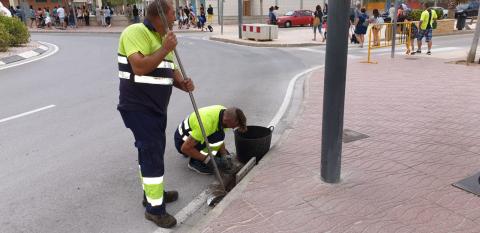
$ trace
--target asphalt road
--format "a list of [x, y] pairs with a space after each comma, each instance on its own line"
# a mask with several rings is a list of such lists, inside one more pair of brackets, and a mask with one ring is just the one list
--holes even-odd
[[[138, 176], [137, 156], [130, 131], [124, 127], [116, 108], [118, 93], [118, 79], [116, 75], [116, 54], [118, 35], [50, 34], [35, 34], [32, 39], [53, 43], [59, 46], [60, 50], [57, 54], [39, 61], [0, 71], [0, 120], [45, 106], [56, 105], [52, 108], [23, 117], [0, 123], [0, 232], [153, 232], [158, 228], [143, 218], [143, 208], [140, 203], [142, 194]], [[178, 48], [189, 75], [195, 81], [197, 88], [194, 94], [200, 107], [213, 104], [236, 105], [246, 112], [249, 124], [267, 126], [281, 104], [288, 83], [295, 74], [314, 66], [323, 64], [326, 47], [298, 48], [256, 48], [206, 41], [204, 34], [182, 34]], [[167, 135], [166, 166], [165, 180], [167, 189], [177, 189], [180, 193], [180, 199], [166, 208], [172, 214], [176, 214], [213, 181], [213, 176], [197, 175], [186, 167], [187, 160], [177, 154], [173, 146], [173, 132], [177, 125], [192, 110], [187, 93], [174, 91], [170, 104]], [[444, 52], [468, 47], [472, 35], [434, 38], [434, 48], [442, 48]], [[366, 49], [351, 48], [349, 55], [352, 63], [366, 58]], [[234, 149], [231, 132], [227, 140], [230, 149]], [[376, 50], [375, 54], [388, 53], [388, 49]]]
[[[118, 84], [116, 58], [118, 35], [48, 34], [34, 34], [33, 39], [57, 44], [60, 49], [57, 54], [39, 61], [0, 71], [0, 120], [49, 105], [57, 106], [52, 108], [23, 117], [0, 123], [0, 232], [153, 232], [158, 228], [144, 219], [141, 203], [141, 187], [138, 177], [137, 156], [130, 131], [124, 127], [116, 108], [118, 93]], [[268, 124], [281, 104], [289, 80], [296, 74], [310, 67], [308, 63], [281, 49], [259, 49], [207, 41], [198, 36], [182, 36], [178, 48], [189, 75], [196, 83], [195, 97], [200, 106], [219, 104], [238, 106], [246, 112], [249, 124], [264, 125]], [[198, 175], [187, 168], [187, 161], [175, 151], [173, 144], [173, 133], [178, 123], [193, 110], [187, 94], [175, 90], [170, 103], [167, 135], [166, 166], [165, 180], [167, 189], [177, 189], [180, 193], [180, 199], [166, 208], [173, 215], [185, 206], [214, 180], [213, 176]], [[230, 149], [234, 150], [231, 132], [228, 139]]]

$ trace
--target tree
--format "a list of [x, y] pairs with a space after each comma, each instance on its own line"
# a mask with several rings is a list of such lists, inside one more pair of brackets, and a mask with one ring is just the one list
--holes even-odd
[[461, 3], [465, 3], [469, 1], [467, 0], [448, 0], [448, 18], [452, 18], [451, 19], [455, 18], [455, 14], [456, 6]]
[[474, 36], [469, 53], [467, 57], [467, 64], [469, 63], [473, 63], [475, 59], [477, 49], [480, 36], [480, 22], [479, 24], [480, 18], [480, 5], [479, 8], [479, 12], [477, 17], [476, 30]]

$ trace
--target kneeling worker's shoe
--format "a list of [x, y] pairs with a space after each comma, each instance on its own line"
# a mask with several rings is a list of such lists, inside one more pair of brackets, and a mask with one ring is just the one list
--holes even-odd
[[[173, 191], [165, 191], [163, 196], [165, 203], [170, 203], [176, 201], [178, 199], [178, 195], [179, 196], [177, 191], [171, 190]], [[142, 204], [145, 208], [147, 204], [147, 202], [145, 195], [142, 202]]]
[[175, 226], [177, 222], [175, 218], [169, 214], [167, 213], [166, 213], [162, 215], [156, 215], [145, 212], [145, 218], [153, 222], [158, 226], [162, 228], [171, 228]]
[[208, 175], [213, 173], [213, 165], [211, 164], [213, 161], [209, 159], [206, 165], [204, 162], [194, 159], [191, 158], [188, 164], [188, 168], [200, 174], [204, 174]]

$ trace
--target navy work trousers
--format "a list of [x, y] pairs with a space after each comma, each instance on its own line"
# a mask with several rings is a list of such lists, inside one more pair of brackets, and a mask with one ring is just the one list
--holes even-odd
[[[164, 156], [166, 141], [165, 133], [167, 121], [167, 117], [166, 114], [160, 114], [135, 111], [120, 111], [125, 126], [131, 130], [135, 139], [135, 146], [138, 150], [138, 159], [144, 190], [145, 192], [145, 178], [160, 178], [163, 180], [164, 170]], [[153, 204], [147, 201], [146, 211], [152, 214], [159, 215], [166, 213], [165, 206], [165, 202], [162, 197], [161, 205], [157, 202]], [[163, 183], [162, 181], [161, 187], [163, 190]]]

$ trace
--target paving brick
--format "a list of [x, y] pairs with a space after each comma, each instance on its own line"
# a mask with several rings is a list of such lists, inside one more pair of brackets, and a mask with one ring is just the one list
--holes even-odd
[[[369, 135], [369, 138], [343, 144], [341, 183], [337, 184], [327, 184], [320, 179], [323, 82], [322, 72], [315, 73], [308, 81], [307, 92], [299, 118], [292, 125], [292, 131], [269, 153], [276, 158], [271, 160], [248, 183], [239, 198], [234, 200], [203, 232], [480, 232], [480, 198], [454, 187], [450, 184], [480, 170], [478, 155], [480, 151], [480, 96], [477, 91], [480, 87], [480, 68], [445, 64], [443, 60], [422, 58], [414, 61], [399, 58], [394, 60], [385, 59], [378, 65], [367, 65], [354, 62], [349, 63], [345, 110], [345, 128]], [[419, 69], [424, 71], [430, 75], [419, 75]]]

